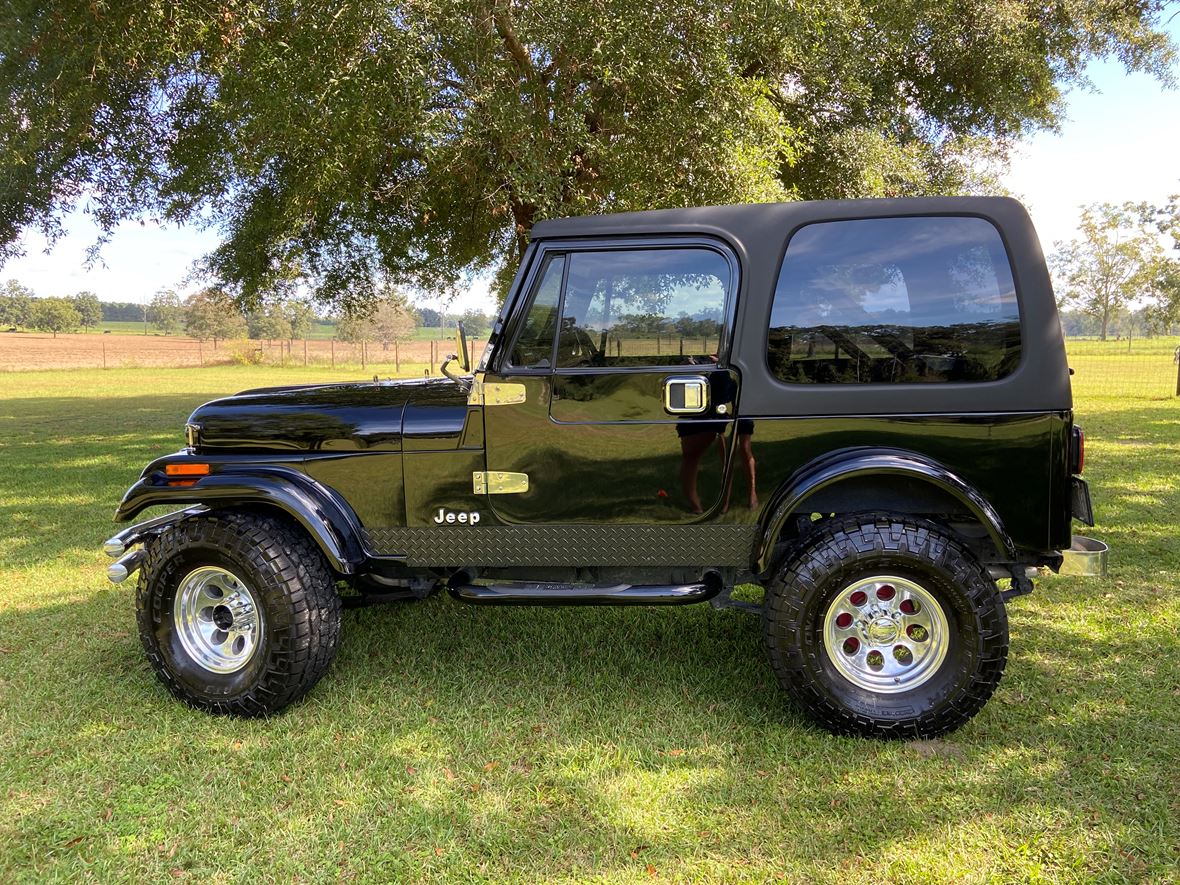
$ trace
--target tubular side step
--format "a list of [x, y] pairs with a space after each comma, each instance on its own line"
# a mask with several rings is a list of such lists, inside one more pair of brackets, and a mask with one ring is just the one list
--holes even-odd
[[628, 585], [597, 586], [539, 582], [518, 582], [481, 585], [453, 580], [448, 586], [448, 591], [456, 600], [477, 604], [535, 605], [669, 605], [705, 602], [717, 595], [723, 589], [720, 576], [710, 573], [699, 583], [683, 585]]

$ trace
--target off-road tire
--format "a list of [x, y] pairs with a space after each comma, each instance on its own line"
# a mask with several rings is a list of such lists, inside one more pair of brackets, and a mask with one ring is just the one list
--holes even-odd
[[[137, 617], [140, 637], [154, 672], [172, 694], [195, 708], [218, 714], [257, 716], [275, 713], [305, 695], [327, 671], [336, 653], [341, 627], [341, 602], [325, 557], [302, 528], [280, 517], [248, 512], [220, 511], [183, 520], [151, 542], [138, 580]], [[200, 666], [186, 651], [178, 635], [173, 612], [177, 588], [188, 573], [205, 565], [231, 570], [249, 586], [264, 626], [258, 646], [244, 668], [234, 673], [214, 673]]]
[[[786, 560], [767, 589], [763, 614], [764, 636], [772, 667], [782, 685], [809, 717], [833, 733], [886, 738], [935, 737], [961, 726], [982, 708], [1000, 682], [1008, 655], [1008, 622], [1003, 600], [993, 580], [971, 552], [935, 524], [908, 516], [869, 514], [834, 518], [819, 525]], [[865, 689], [841, 675], [823, 647], [823, 616], [836, 597], [858, 580], [874, 574], [900, 575], [918, 582], [940, 603], [949, 625], [946, 656], [927, 681], [910, 690], [889, 694]]]

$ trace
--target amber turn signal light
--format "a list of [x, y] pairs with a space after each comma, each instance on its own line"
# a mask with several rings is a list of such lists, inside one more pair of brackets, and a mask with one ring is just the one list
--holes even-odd
[[210, 474], [210, 465], [206, 463], [174, 463], [165, 466], [165, 474], [168, 476], [204, 476]]

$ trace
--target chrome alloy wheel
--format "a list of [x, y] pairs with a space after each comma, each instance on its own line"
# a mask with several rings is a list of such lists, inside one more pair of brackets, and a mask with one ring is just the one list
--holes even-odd
[[880, 693], [894, 693], [911, 690], [923, 684], [933, 676], [946, 657], [949, 640], [949, 626], [944, 612], [931, 593], [911, 580], [889, 575], [877, 575], [860, 580], [841, 591], [829, 605], [823, 621], [823, 645], [829, 660], [844, 677], [861, 688]]
[[174, 605], [174, 621], [177, 634], [184, 649], [197, 664], [210, 672], [226, 674], [237, 672], [250, 661], [262, 640], [263, 624], [255, 600], [246, 584], [228, 570], [214, 566], [205, 566], [193, 570], [181, 580], [176, 593]]

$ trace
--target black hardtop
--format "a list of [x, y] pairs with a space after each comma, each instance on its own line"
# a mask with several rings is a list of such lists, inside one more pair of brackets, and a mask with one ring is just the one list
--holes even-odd
[[[795, 414], [915, 414], [972, 412], [1065, 411], [1073, 407], [1063, 339], [1053, 291], [1038, 238], [1025, 208], [1009, 197], [924, 197], [910, 198], [787, 202], [666, 209], [545, 220], [532, 227], [532, 241], [541, 248], [553, 247], [555, 241], [656, 237], [674, 235], [714, 238], [726, 243], [737, 255], [741, 272], [730, 364], [742, 373], [741, 413], [748, 416]], [[909, 216], [967, 216], [984, 218], [998, 229], [1011, 263], [1021, 314], [1022, 358], [1016, 370], [1000, 381], [927, 384], [787, 384], [771, 376], [766, 363], [767, 336], [773, 296], [783, 257], [792, 233], [808, 224], [828, 221]]]

